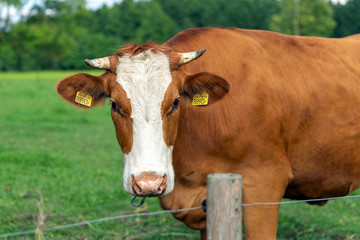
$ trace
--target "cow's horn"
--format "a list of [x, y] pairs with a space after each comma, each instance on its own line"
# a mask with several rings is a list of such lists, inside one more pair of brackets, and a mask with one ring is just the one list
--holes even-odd
[[99, 69], [110, 69], [110, 62], [109, 57], [102, 57], [104, 58], [99, 58], [90, 60], [86, 59], [85, 62], [88, 66]]
[[207, 50], [204, 48], [202, 49], [197, 51], [185, 53], [179, 53], [180, 55], [179, 65], [182, 65], [190, 62], [197, 59], [198, 58]]

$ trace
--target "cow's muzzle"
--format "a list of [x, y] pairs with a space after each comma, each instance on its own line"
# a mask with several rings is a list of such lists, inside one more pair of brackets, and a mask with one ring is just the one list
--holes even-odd
[[133, 176], [135, 175], [131, 175], [131, 183], [133, 191], [136, 196], [147, 197], [153, 197], [162, 195], [165, 191], [167, 186], [167, 178], [166, 173], [164, 176], [160, 176], [150, 173], [146, 173], [141, 175], [138, 177]]

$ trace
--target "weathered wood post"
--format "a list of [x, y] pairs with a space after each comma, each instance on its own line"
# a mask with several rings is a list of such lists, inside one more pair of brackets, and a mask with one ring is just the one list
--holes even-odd
[[235, 174], [209, 174], [207, 180], [207, 240], [242, 240], [242, 210], [241, 206], [242, 202], [242, 182], [241, 175]]

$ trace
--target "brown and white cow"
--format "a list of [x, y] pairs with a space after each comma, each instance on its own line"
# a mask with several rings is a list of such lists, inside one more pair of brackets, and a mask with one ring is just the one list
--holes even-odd
[[[110, 96], [111, 112], [118, 141], [122, 149], [125, 166], [123, 178], [125, 190], [131, 195], [146, 196], [159, 196], [162, 207], [166, 209], [178, 209], [199, 206], [206, 197], [206, 176], [211, 173], [240, 173], [243, 177], [243, 203], [268, 202], [279, 202], [282, 198], [303, 199], [343, 196], [360, 187], [360, 35], [339, 39], [289, 36], [271, 32], [221, 28], [202, 28], [185, 30], [163, 44], [127, 45], [112, 56], [86, 61], [88, 65], [106, 70], [102, 76], [94, 76], [82, 73], [68, 77], [60, 81], [57, 87], [58, 93], [67, 101], [80, 107], [89, 108], [75, 102], [77, 92], [92, 98], [91, 108]], [[245, 230], [247, 239], [276, 239], [279, 206], [257, 206], [244, 207]], [[205, 239], [206, 217], [202, 210], [178, 212], [174, 216], [192, 228], [201, 230], [203, 239]], [[192, 106], [193, 96], [204, 92], [209, 95], [208, 106]]]

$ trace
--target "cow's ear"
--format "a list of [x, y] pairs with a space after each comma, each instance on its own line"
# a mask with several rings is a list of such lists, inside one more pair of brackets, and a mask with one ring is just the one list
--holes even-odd
[[183, 83], [183, 89], [182, 95], [189, 98], [193, 101], [195, 95], [205, 93], [209, 95], [208, 104], [210, 104], [220, 99], [225, 96], [228, 92], [230, 88], [230, 84], [224, 79], [218, 76], [211, 73], [205, 72], [200, 73], [186, 76]]
[[109, 96], [107, 84], [105, 78], [101, 76], [95, 76], [88, 74], [83, 73], [79, 73], [65, 78], [59, 81], [57, 85], [57, 91], [60, 96], [68, 102], [78, 107], [85, 108], [90, 108], [104, 102], [105, 98]]

